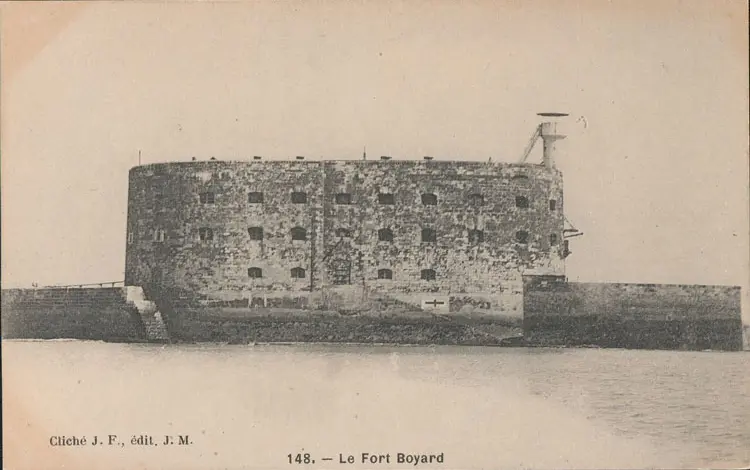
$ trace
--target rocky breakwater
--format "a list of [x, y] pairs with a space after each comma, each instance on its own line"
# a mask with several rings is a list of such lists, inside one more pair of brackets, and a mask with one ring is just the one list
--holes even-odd
[[496, 346], [518, 344], [521, 337], [521, 321], [510, 317], [457, 314], [437, 314], [423, 311], [361, 312], [341, 312], [333, 310], [313, 310], [236, 306], [226, 303], [201, 306], [177, 307], [169, 315], [170, 340], [178, 342], [224, 342], [240, 344], [253, 343], [321, 342], [346, 343], [429, 344], [486, 345]]

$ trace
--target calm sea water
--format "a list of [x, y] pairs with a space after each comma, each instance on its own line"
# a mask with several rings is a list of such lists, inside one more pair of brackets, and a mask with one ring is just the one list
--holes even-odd
[[[191, 346], [130, 345], [72, 341], [43, 342], [3, 341], [4, 449], [14, 468], [175, 468], [415, 468], [395, 461], [396, 453], [443, 453], [445, 462], [416, 468], [730, 468], [750, 465], [750, 353], [635, 351], [618, 350], [300, 345], [252, 346], [201, 345]], [[101, 437], [113, 434], [127, 446], [50, 447], [51, 435]], [[192, 444], [180, 446], [131, 446], [131, 437], [151, 434], [158, 443], [167, 435], [189, 435]], [[361, 465], [361, 453], [391, 454], [391, 463]], [[288, 453], [309, 452], [316, 463], [307, 466], [288, 463]], [[355, 464], [338, 464], [339, 454], [355, 456]]]

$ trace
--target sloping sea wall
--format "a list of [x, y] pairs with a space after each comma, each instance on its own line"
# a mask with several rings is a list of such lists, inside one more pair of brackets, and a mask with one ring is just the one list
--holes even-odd
[[145, 331], [137, 308], [133, 302], [129, 302], [127, 287], [100, 287], [98, 288], [50, 288], [28, 289], [3, 289], [1, 296], [1, 312], [0, 333], [4, 339], [73, 339], [119, 341], [145, 341]]
[[524, 281], [524, 338], [527, 344], [541, 346], [593, 346], [644, 349], [704, 350], [708, 349], [737, 351], [742, 349], [742, 335], [740, 286], [601, 283], [585, 283], [567, 282], [563, 276], [525, 276]]

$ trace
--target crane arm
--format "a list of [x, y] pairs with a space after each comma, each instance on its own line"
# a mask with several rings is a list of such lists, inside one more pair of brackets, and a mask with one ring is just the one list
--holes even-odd
[[541, 125], [538, 125], [534, 131], [525, 149], [521, 159], [520, 159], [519, 163], [524, 163], [529, 156], [537, 140], [541, 134]]

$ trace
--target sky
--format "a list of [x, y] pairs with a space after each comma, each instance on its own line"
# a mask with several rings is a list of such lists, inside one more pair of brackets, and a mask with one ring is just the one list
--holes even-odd
[[[569, 137], [559, 145], [558, 165], [565, 177], [565, 214], [585, 236], [573, 239], [566, 269], [570, 280], [589, 281], [720, 284], [743, 285], [746, 308], [750, 281], [749, 219], [747, 4], [740, 1], [505, 1], [474, 0], [292, 1], [286, 2], [163, 2], [7, 3], [0, 7], [1, 21], [2, 282], [5, 287], [123, 280], [128, 169], [138, 164], [139, 150], [143, 163], [198, 159], [294, 158], [360, 158], [365, 145], [368, 155], [415, 159], [428, 154], [439, 160], [518, 161], [538, 121], [537, 112], [554, 111], [571, 113], [564, 125]], [[540, 159], [538, 147], [529, 160]]]

